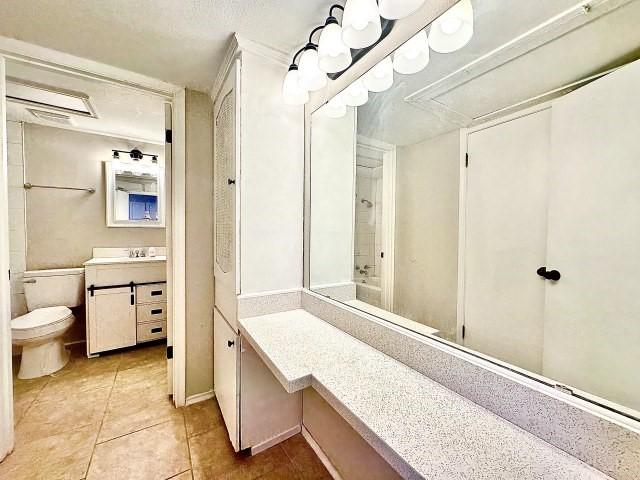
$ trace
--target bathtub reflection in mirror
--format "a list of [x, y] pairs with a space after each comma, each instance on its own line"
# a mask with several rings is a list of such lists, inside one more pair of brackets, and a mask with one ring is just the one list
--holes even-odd
[[[350, 102], [344, 94], [311, 114], [309, 281], [311, 290], [443, 342], [449, 342], [545, 383], [585, 397], [631, 418], [640, 418], [640, 377], [634, 372], [640, 361], [640, 248], [640, 171], [637, 167], [637, 133], [640, 129], [640, 29], [640, 2], [621, 2], [611, 9], [595, 7], [586, 15], [568, 7], [571, 2], [536, 2], [536, 8], [523, 8], [520, 2], [475, 3], [475, 35], [465, 48], [447, 55], [432, 52], [428, 66], [414, 75], [394, 74], [393, 87], [381, 93], [369, 92], [368, 102], [340, 116], [335, 104]], [[522, 31], [491, 27], [504, 16], [517, 17]], [[538, 30], [548, 20], [554, 28]]]

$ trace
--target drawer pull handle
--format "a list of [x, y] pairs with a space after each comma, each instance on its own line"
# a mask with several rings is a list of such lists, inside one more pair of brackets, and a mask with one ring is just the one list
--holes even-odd
[[161, 290], [155, 290], [150, 292], [151, 296], [157, 296], [162, 295], [163, 291]]
[[152, 309], [151, 312], [152, 315], [155, 315], [160, 314], [164, 311], [161, 309]]
[[161, 333], [163, 331], [162, 327], [156, 327], [158, 328], [153, 328], [151, 329], [151, 333]]
[[235, 343], [235, 341], [228, 340], [227, 343], [228, 347], [232, 347]]

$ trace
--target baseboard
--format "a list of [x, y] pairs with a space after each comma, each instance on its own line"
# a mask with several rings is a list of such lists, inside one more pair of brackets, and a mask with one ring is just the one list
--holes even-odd
[[214, 398], [215, 395], [213, 390], [209, 390], [209, 391], [197, 394], [192, 395], [186, 398], [185, 405], [186, 406], [190, 405], [204, 401]]
[[314, 451], [331, 476], [335, 480], [343, 480], [341, 476], [319, 445], [315, 440], [307, 429], [302, 424], [302, 434], [305, 439], [310, 446]]
[[297, 425], [255, 446], [251, 447], [251, 455], [255, 455], [279, 443], [280, 443], [297, 434], [301, 431], [301, 425]]

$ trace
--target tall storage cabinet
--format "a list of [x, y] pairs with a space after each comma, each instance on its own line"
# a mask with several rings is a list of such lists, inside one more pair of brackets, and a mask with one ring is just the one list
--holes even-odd
[[[242, 345], [238, 327], [238, 305], [243, 296], [294, 289], [302, 287], [303, 149], [302, 107], [288, 107], [281, 101], [281, 77], [287, 66], [287, 57], [263, 46], [235, 37], [227, 56], [228, 62], [214, 94], [214, 272], [215, 297], [214, 320], [214, 390], [234, 449], [260, 448], [300, 426], [301, 399], [299, 394], [287, 394], [249, 346]], [[271, 411], [257, 415], [260, 406], [268, 405]]]

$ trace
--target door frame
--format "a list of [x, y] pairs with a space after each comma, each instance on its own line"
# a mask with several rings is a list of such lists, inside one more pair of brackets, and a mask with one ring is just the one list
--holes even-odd
[[463, 336], [463, 329], [465, 322], [465, 280], [466, 272], [465, 268], [466, 250], [466, 221], [467, 199], [467, 171], [468, 139], [469, 135], [508, 122], [551, 108], [553, 99], [501, 117], [492, 119], [460, 130], [459, 167], [460, 171], [459, 178], [458, 235], [458, 275], [456, 327], [456, 338], [455, 343], [464, 347]]
[[[186, 241], [185, 230], [185, 140], [185, 88], [137, 73], [6, 37], [0, 37], [0, 107], [2, 164], [0, 168], [5, 170], [7, 159], [4, 81], [4, 71], [5, 59], [13, 60], [40, 66], [142, 91], [163, 98], [172, 105], [172, 159], [169, 167], [171, 182], [166, 188], [171, 190], [171, 208], [166, 211], [171, 221], [167, 227], [168, 271], [167, 281], [170, 291], [168, 323], [172, 324], [173, 340], [173, 368], [170, 376], [173, 388], [173, 401], [176, 407], [184, 406], [186, 398], [186, 351], [185, 260]], [[0, 460], [13, 449], [13, 403], [11, 357], [10, 303], [10, 285], [8, 281], [1, 281], [0, 287]], [[6, 202], [2, 202], [5, 206], [0, 208], [0, 268], [8, 270], [8, 216], [2, 213], [6, 207]], [[0, 173], [0, 197], [6, 198], [7, 182], [6, 174]]]
[[10, 323], [11, 318], [10, 301], [10, 281], [4, 272], [9, 272], [9, 237], [8, 206], [7, 149], [5, 59], [0, 55], [0, 123], [0, 149], [1, 153], [0, 162], [0, 270], [2, 274], [0, 284], [0, 419], [0, 461], [13, 450], [14, 441], [13, 416], [13, 390], [11, 328]]
[[383, 189], [382, 200], [383, 206], [381, 230], [382, 234], [381, 245], [384, 256], [381, 263], [382, 267], [381, 278], [381, 300], [382, 308], [392, 312], [395, 272], [395, 232], [396, 176], [396, 146], [386, 142], [366, 137], [358, 134], [356, 145], [361, 145], [367, 148], [381, 152], [383, 157]]

